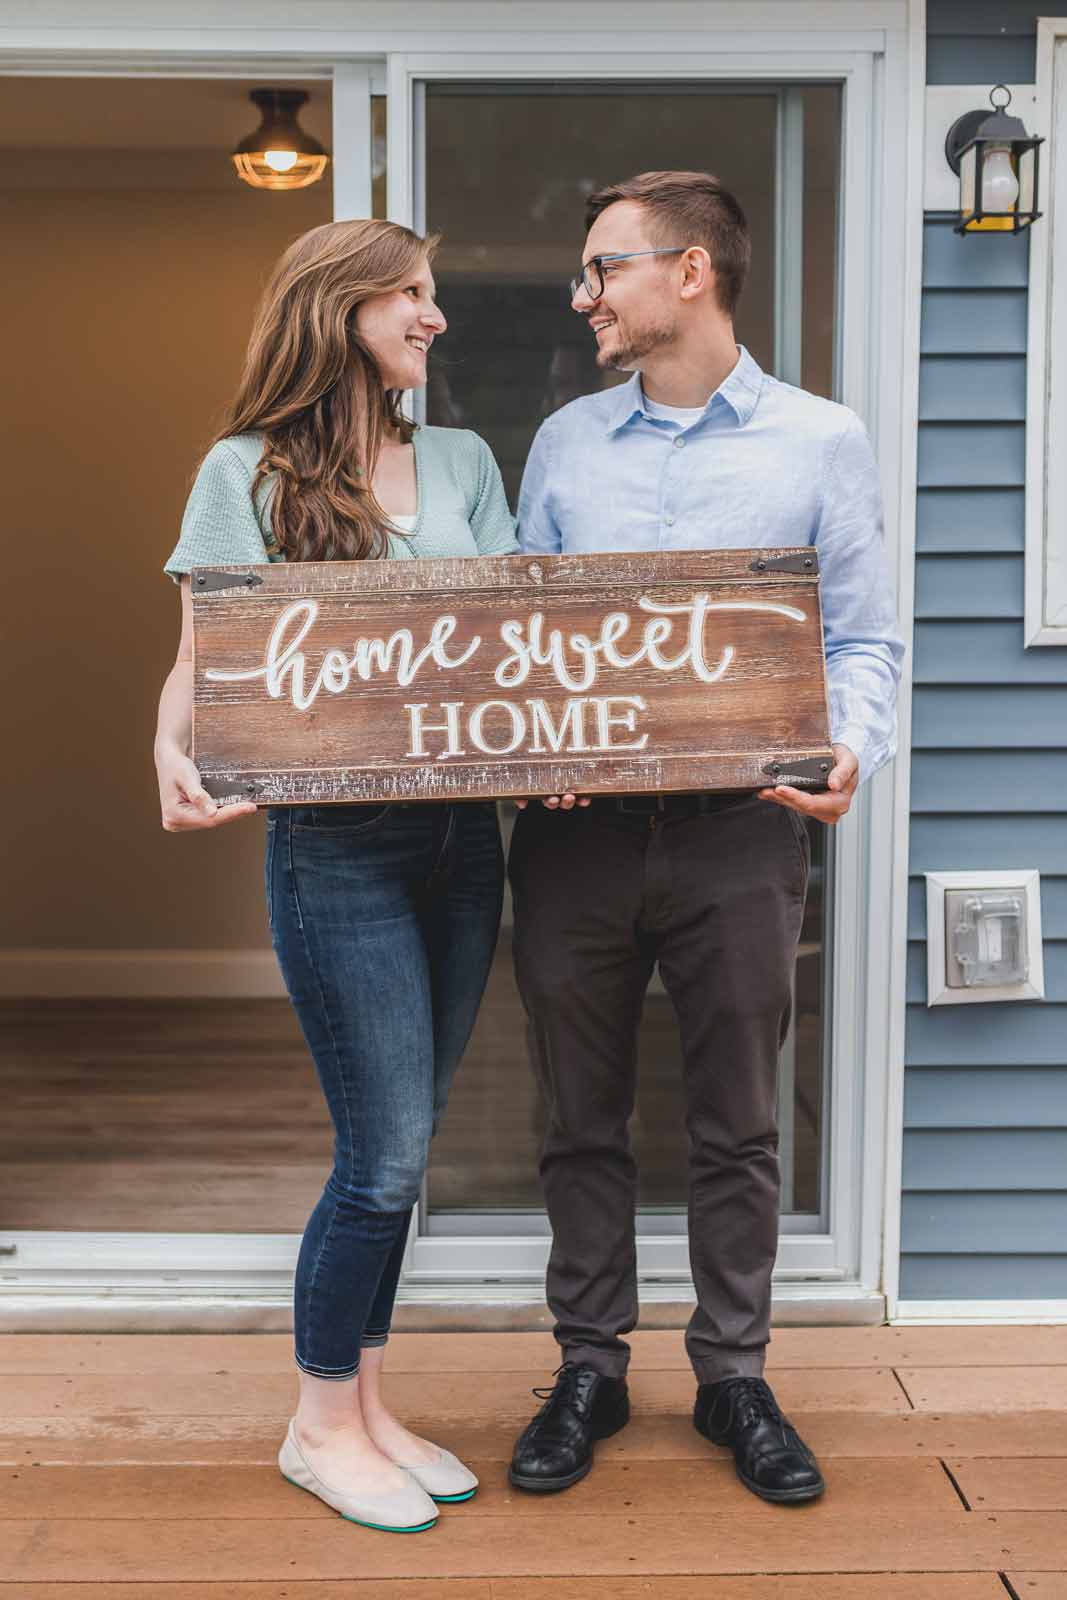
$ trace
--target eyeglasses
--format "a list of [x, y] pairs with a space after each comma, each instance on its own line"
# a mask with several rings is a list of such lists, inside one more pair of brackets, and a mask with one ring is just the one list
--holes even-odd
[[582, 267], [580, 274], [569, 281], [572, 300], [576, 296], [580, 288], [584, 289], [590, 300], [597, 301], [605, 291], [605, 282], [603, 269], [604, 263], [612, 263], [641, 256], [653, 256], [682, 253], [690, 247], [686, 246], [597, 255], [589, 259]]

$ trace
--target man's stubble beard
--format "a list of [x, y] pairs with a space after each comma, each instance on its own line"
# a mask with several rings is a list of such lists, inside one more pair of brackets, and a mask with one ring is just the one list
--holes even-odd
[[596, 357], [598, 367], [607, 370], [629, 370], [654, 352], [674, 342], [677, 337], [676, 323], [663, 321], [658, 323], [650, 323], [629, 336], [629, 342], [602, 353], [598, 350]]

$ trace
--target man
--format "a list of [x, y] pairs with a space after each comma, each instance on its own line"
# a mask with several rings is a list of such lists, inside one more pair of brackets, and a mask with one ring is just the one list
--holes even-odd
[[893, 754], [895, 697], [901, 656], [883, 550], [878, 474], [866, 433], [850, 410], [771, 379], [735, 341], [732, 321], [751, 257], [747, 224], [737, 200], [707, 173], [651, 172], [595, 193], [586, 204], [588, 235], [571, 307], [588, 322], [600, 366], [634, 374], [627, 384], [574, 400], [543, 423], [531, 449], [518, 505], [520, 546], [532, 553], [814, 545], [819, 550], [834, 763], [824, 795], [782, 786], [748, 795], [553, 797], [522, 809], [512, 846], [516, 967], [548, 1113], [541, 1172], [553, 1237], [546, 1287], [564, 1362], [547, 1402], [518, 1440], [509, 1475], [514, 1485], [539, 1492], [565, 1489], [591, 1469], [594, 1443], [628, 1421], [626, 1335], [636, 1324], [635, 1169], [629, 1146], [638, 1023], [647, 982], [656, 963], [676, 1011], [682, 1038], [689, 1142], [689, 1245], [697, 1302], [685, 1339], [698, 1384], [693, 1425], [712, 1442], [731, 1446], [742, 1482], [765, 1500], [813, 1500], [825, 1487], [815, 1458], [779, 1410], [763, 1375], [778, 1227], [777, 1058], [789, 1024], [791, 980], [810, 864], [805, 816], [834, 825], [848, 810], [857, 786]]

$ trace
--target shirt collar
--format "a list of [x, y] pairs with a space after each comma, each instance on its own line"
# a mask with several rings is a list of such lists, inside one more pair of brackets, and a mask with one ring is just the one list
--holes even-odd
[[[735, 366], [708, 400], [704, 415], [710, 412], [717, 399], [722, 399], [734, 413], [739, 426], [745, 426], [756, 409], [763, 379], [762, 370], [744, 346], [738, 346], [739, 357]], [[647, 417], [640, 373], [635, 373], [629, 381], [610, 392], [610, 405], [607, 420], [606, 433], [613, 434], [638, 415]]]

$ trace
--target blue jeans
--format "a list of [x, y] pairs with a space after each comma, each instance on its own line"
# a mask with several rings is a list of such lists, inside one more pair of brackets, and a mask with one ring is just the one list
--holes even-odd
[[341, 805], [270, 808], [265, 867], [267, 901], [275, 952], [321, 1082], [335, 1128], [334, 1167], [304, 1234], [296, 1271], [294, 1320], [297, 1364], [316, 1377], [347, 1378], [358, 1372], [361, 1349], [386, 1343], [412, 1210], [424, 1177], [429, 1148], [485, 988], [499, 927], [504, 877], [499, 828], [493, 803]]

